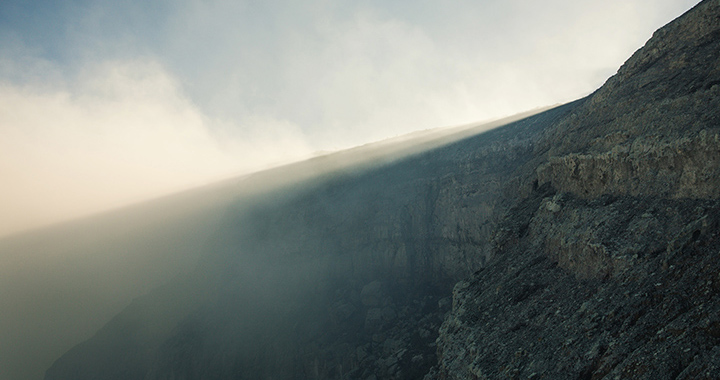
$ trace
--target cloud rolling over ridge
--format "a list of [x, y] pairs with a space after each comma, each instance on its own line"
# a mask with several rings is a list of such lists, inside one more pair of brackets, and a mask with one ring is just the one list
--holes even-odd
[[[270, 119], [258, 120], [265, 128], [245, 135], [232, 135], [228, 123], [207, 117], [182, 94], [173, 78], [156, 63], [136, 61], [132, 62], [107, 62], [89, 67], [82, 79], [70, 86], [49, 89], [36, 86], [17, 86], [7, 85], [0, 87], [0, 102], [5, 105], [0, 112], [3, 138], [0, 142], [0, 174], [5, 181], [0, 193], [0, 207], [4, 211], [0, 223], [0, 234], [17, 231], [30, 226], [58, 221], [70, 215], [86, 214], [199, 185], [231, 175], [306, 156], [310, 149], [289, 123]], [[225, 123], [223, 129], [211, 126]]]
[[0, 6], [0, 94], [4, 105], [0, 113], [1, 170], [9, 185], [2, 192], [0, 235], [166, 193], [214, 179], [308, 156], [311, 152], [344, 148], [428, 128], [464, 124], [500, 117], [581, 97], [599, 87], [657, 28], [698, 2], [694, 0], [572, 1], [460, 1], [448, 4], [435, 1], [343, 2], [234, 1], [122, 2], [75, 0], [59, 3], [41, 1], [31, 6], [21, 1], [9, 0]]

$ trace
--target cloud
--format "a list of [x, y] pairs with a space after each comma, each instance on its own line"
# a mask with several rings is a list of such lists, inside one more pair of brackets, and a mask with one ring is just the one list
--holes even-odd
[[539, 106], [576, 99], [598, 88], [658, 27], [694, 3], [686, 0], [632, 1], [613, 0], [605, 2], [554, 0], [542, 3], [521, 0], [507, 1], [461, 1], [450, 6], [436, 1], [346, 2], [308, 1], [299, 6], [291, 2], [239, 2], [221, 1], [185, 1], [167, 18], [162, 55], [173, 72], [185, 79], [189, 96], [206, 112], [236, 121], [258, 112], [281, 116], [304, 130], [319, 146], [348, 146], [426, 128], [467, 123], [503, 116]]
[[247, 133], [224, 133], [220, 135], [212, 131], [239, 131], [243, 129], [229, 122], [208, 117], [184, 95], [176, 80], [157, 63], [150, 61], [110, 62], [88, 64], [77, 79], [66, 85], [47, 86], [0, 84], [0, 176], [3, 180], [0, 196], [0, 235], [78, 215], [90, 213], [190, 187], [232, 175], [307, 156], [312, 151], [301, 132], [291, 123], [271, 117], [254, 116], [250, 121], [257, 125]]
[[[58, 216], [75, 207], [90, 212], [102, 204], [117, 205], [181, 187], [303, 156], [311, 151], [344, 148], [422, 129], [477, 122], [580, 97], [598, 88], [660, 26], [695, 4], [697, 0], [570, 1], [566, 0], [458, 1], [451, 6], [437, 1], [408, 2], [400, 1], [329, 2], [325, 0], [260, 2], [220, 0], [187, 0], [155, 3], [98, 1], [90, 4], [77, 0], [40, 13], [36, 7], [0, 7], [0, 18], [15, 21], [0, 25], [0, 96], [4, 106], [0, 113], [1, 175], [12, 173], [14, 184], [1, 191], [22, 200], [0, 200], [19, 225], [30, 225], [50, 211]], [[28, 26], [17, 20], [31, 20]]]

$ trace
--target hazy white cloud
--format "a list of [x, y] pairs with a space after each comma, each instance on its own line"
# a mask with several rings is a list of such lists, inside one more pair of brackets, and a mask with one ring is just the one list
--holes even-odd
[[19, 0], [7, 0], [0, 10], [0, 65], [0, 173], [9, 185], [0, 190], [0, 232], [117, 205], [228, 175], [299, 157], [314, 151], [347, 147], [423, 129], [481, 121], [581, 97], [598, 88], [658, 28], [691, 7], [698, 0], [550, 0], [542, 2], [531, 0], [386, 1], [282, 1], [184, 0], [172, 2], [121, 2], [74, 0], [52, 4], [43, 13]]
[[320, 146], [347, 146], [425, 128], [466, 123], [507, 115], [539, 106], [576, 99], [598, 88], [656, 29], [698, 1], [677, 0], [591, 1], [552, 0], [547, 2], [520, 0], [461, 1], [450, 4], [433, 1], [347, 2], [308, 1], [300, 5], [289, 2], [242, 2], [222, 1], [187, 1], [170, 19], [166, 33], [175, 37], [163, 49], [163, 55], [181, 78], [188, 78], [188, 92], [206, 112], [238, 120], [258, 112], [282, 116], [300, 127]]
[[[262, 126], [253, 133], [214, 135], [213, 130], [231, 131], [240, 128], [208, 117], [184, 96], [175, 79], [156, 63], [144, 61], [106, 62], [90, 65], [83, 70], [79, 80], [68, 86], [50, 89], [46, 87], [10, 85], [0, 85], [0, 177], [4, 179], [0, 192], [0, 235], [32, 226], [105, 209], [168, 193], [232, 175], [303, 157], [311, 152], [300, 131], [290, 123], [270, 117], [255, 117], [251, 121]], [[222, 129], [212, 124], [226, 124]]]

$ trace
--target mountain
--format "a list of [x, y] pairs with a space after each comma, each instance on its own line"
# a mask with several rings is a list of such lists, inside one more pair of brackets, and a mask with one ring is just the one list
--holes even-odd
[[492, 379], [497, 378], [596, 379], [607, 378], [678, 379], [719, 378], [720, 369], [720, 236], [720, 0], [706, 0], [661, 29], [598, 90], [586, 98], [513, 121], [481, 134], [471, 130], [416, 136], [408, 142], [366, 147], [264, 172], [233, 183], [231, 195], [222, 204], [222, 217], [213, 227], [193, 270], [134, 300], [89, 339], [69, 350], [48, 369], [45, 379]]
[[[523, 161], [527, 152], [527, 141], [509, 135], [519, 130], [536, 137], [539, 128], [566, 113], [567, 105], [529, 118], [515, 117], [514, 129], [496, 128], [480, 140], [465, 138], [475, 130], [509, 123], [507, 119], [476, 127], [423, 132], [400, 140], [371, 145], [250, 176], [224, 186], [225, 191], [236, 194], [225, 206], [223, 221], [203, 248], [206, 253], [196, 270], [135, 301], [92, 338], [69, 351], [48, 372], [48, 376], [80, 378], [207, 377], [310, 376], [334, 377], [340, 362], [326, 359], [339, 347], [357, 343], [370, 344], [394, 328], [397, 338], [410, 333], [423, 308], [431, 315], [422, 322], [426, 326], [413, 355], [426, 354], [416, 373], [426, 371], [434, 361], [434, 341], [442, 318], [437, 312], [439, 299], [447, 296], [456, 280], [466, 277], [483, 259], [479, 254], [469, 263], [469, 250], [481, 251], [484, 242], [458, 250], [468, 236], [456, 236], [458, 219], [455, 213], [441, 216], [453, 229], [449, 232], [424, 230], [430, 215], [426, 203], [439, 200], [447, 204], [463, 201], [472, 209], [490, 210], [505, 181], [508, 165], [495, 165], [500, 156]], [[434, 181], [441, 177], [465, 184], [445, 194]], [[513, 138], [515, 148], [498, 153], [497, 142]], [[491, 222], [468, 219], [462, 229], [470, 231], [479, 223]], [[230, 355], [229, 363], [216, 363], [217, 355]], [[460, 161], [472, 165], [460, 171], [455, 168]], [[402, 329], [392, 323], [405, 319]], [[327, 344], [307, 346], [310, 341]], [[369, 359], [375, 355], [368, 345]], [[446, 175], [457, 171], [456, 179]]]
[[636, 52], [603, 87], [590, 96], [566, 118], [545, 132], [534, 148], [537, 161], [531, 164], [537, 182], [533, 194], [518, 201], [499, 224], [493, 236], [495, 259], [471, 277], [455, 286], [452, 312], [444, 321], [438, 341], [439, 362], [431, 377], [442, 379], [525, 378], [582, 379], [720, 379], [720, 261], [716, 260], [720, 247], [720, 182], [720, 1], [703, 1], [684, 15], [657, 31], [642, 49]]
[[0, 380], [41, 379], [46, 369], [59, 357], [74, 346], [88, 339], [134, 299], [178, 276], [187, 276], [201, 256], [214, 250], [214, 244], [222, 237], [222, 228], [229, 219], [226, 215], [237, 211], [234, 205], [253, 202], [261, 195], [275, 194], [276, 200], [286, 196], [276, 189], [292, 186], [296, 189], [302, 188], [304, 182], [345, 172], [386, 165], [422, 151], [448, 144], [474, 134], [543, 111], [539, 109], [512, 117], [481, 124], [423, 131], [303, 162], [249, 175], [126, 208], [28, 233], [0, 239], [0, 302], [2, 313], [0, 320]]

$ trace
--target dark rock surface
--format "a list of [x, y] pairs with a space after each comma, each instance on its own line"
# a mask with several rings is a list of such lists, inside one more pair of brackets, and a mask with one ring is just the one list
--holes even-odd
[[535, 152], [538, 184], [532, 195], [519, 201], [500, 224], [494, 236], [495, 247], [488, 265], [455, 287], [452, 312], [443, 324], [438, 341], [439, 364], [427, 378], [452, 379], [539, 378], [554, 379], [720, 379], [720, 297], [720, 265], [719, 140], [720, 112], [720, 1], [706, 1], [660, 30], [601, 88], [555, 127], [547, 129]]
[[[720, 259], [720, 59], [720, 0], [707, 0], [659, 31], [600, 89], [588, 97], [431, 150], [363, 166], [344, 167], [287, 188], [244, 198], [228, 209], [225, 220], [195, 271], [136, 301], [88, 341], [68, 352], [48, 370], [46, 379], [449, 379], [520, 378], [574, 379], [627, 378], [665, 379], [720, 378]], [[307, 162], [289, 170], [309, 170]]]
[[454, 290], [453, 310], [442, 326], [439, 340], [440, 366], [439, 379], [511, 378], [584, 379], [617, 378], [672, 379], [717, 378], [720, 361], [717, 350], [720, 339], [717, 329], [720, 325], [720, 261], [716, 258], [720, 248], [720, 202], [704, 200], [671, 200], [648, 197], [606, 197], [588, 201], [564, 194], [561, 211], [548, 210], [547, 203], [558, 196], [546, 188], [527, 200], [508, 216], [496, 237], [498, 254], [491, 264], [477, 272], [470, 280], [458, 283]]

